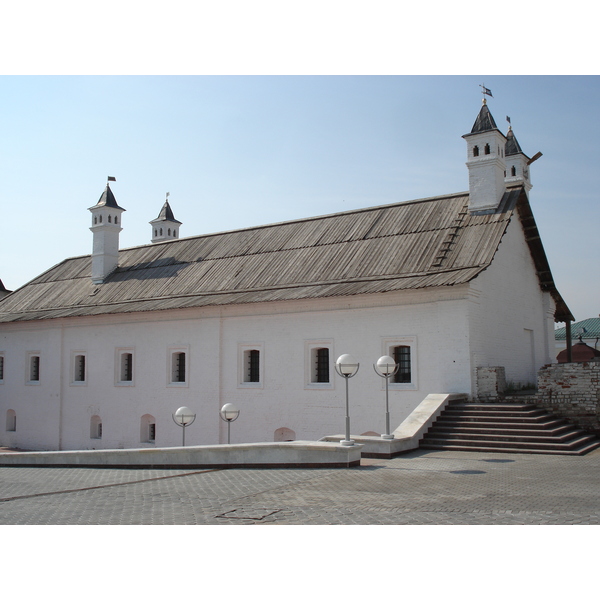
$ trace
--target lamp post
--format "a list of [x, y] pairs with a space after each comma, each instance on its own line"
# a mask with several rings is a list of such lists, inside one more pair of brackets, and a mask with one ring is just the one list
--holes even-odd
[[184, 406], [179, 408], [172, 416], [173, 420], [178, 426], [182, 427], [182, 446], [185, 446], [185, 428], [194, 422], [196, 418], [196, 414], [192, 412], [189, 408]]
[[348, 354], [344, 354], [337, 359], [335, 365], [336, 372], [345, 379], [346, 395], [346, 422], [345, 439], [340, 442], [342, 445], [349, 446], [354, 445], [354, 440], [350, 440], [350, 428], [349, 405], [349, 399], [348, 382], [349, 378], [355, 376], [359, 368], [359, 364], [354, 357]]
[[227, 422], [228, 426], [228, 439], [227, 443], [230, 444], [230, 424], [238, 418], [241, 411], [232, 404], [227, 402], [221, 409], [219, 414], [221, 419]]
[[399, 370], [399, 364], [396, 363], [392, 357], [386, 355], [379, 358], [375, 366], [373, 365], [376, 374], [385, 379], [386, 403], [386, 433], [381, 435], [381, 439], [394, 439], [394, 435], [390, 433], [389, 401], [388, 389], [389, 379]]

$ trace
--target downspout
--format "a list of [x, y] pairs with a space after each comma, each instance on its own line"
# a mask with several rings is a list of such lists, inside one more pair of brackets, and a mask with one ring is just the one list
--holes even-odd
[[58, 449], [63, 451], [63, 435], [64, 393], [64, 370], [65, 366], [64, 359], [64, 324], [61, 324], [60, 329], [60, 345], [59, 368], [60, 375], [59, 378], [59, 420], [58, 443]]
[[566, 323], [566, 340], [567, 358], [567, 362], [572, 362], [572, 355], [571, 322], [572, 321], [568, 320], [564, 323]]

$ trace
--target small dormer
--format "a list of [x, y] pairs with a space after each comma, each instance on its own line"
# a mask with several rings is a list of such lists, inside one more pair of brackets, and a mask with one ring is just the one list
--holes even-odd
[[507, 186], [518, 185], [523, 185], [527, 193], [531, 189], [532, 185], [530, 181], [529, 164], [532, 162], [530, 158], [524, 154], [510, 126], [506, 138], [505, 154], [506, 160], [506, 173], [505, 182]]
[[[90, 229], [93, 234], [92, 270], [92, 280], [96, 285], [104, 282], [105, 278], [118, 266], [119, 234], [122, 229], [121, 224], [121, 214], [126, 211], [117, 204], [109, 183], [107, 183], [106, 187], [97, 204], [89, 209], [92, 214], [92, 225]], [[109, 178], [109, 182], [116, 179]]]
[[498, 129], [484, 97], [481, 109], [470, 133], [463, 136], [467, 143], [467, 166], [469, 170], [469, 192], [470, 196], [469, 205], [470, 210], [493, 210], [499, 205], [505, 190], [505, 172], [506, 168], [505, 155], [506, 138]]
[[182, 223], [175, 219], [174, 215], [168, 200], [169, 195], [167, 192], [167, 198], [157, 218], [150, 222], [152, 229], [152, 235], [151, 242], [155, 243], [179, 238], [179, 228]]

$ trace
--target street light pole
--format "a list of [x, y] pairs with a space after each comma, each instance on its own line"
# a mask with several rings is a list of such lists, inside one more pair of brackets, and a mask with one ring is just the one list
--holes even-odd
[[396, 363], [392, 357], [386, 355], [379, 358], [375, 366], [373, 365], [376, 374], [385, 379], [386, 415], [386, 433], [381, 435], [382, 439], [394, 439], [394, 435], [390, 433], [389, 399], [389, 394], [388, 390], [389, 379], [399, 370], [399, 364]]
[[238, 418], [241, 411], [232, 404], [227, 402], [221, 409], [219, 415], [222, 420], [227, 422], [228, 428], [228, 439], [227, 443], [230, 444], [230, 424]]
[[350, 354], [344, 354], [339, 357], [335, 364], [336, 373], [345, 379], [346, 397], [345, 439], [340, 442], [342, 445], [349, 446], [354, 445], [354, 440], [350, 440], [350, 427], [349, 404], [349, 387], [348, 382], [349, 378], [355, 376], [358, 371], [360, 365]]
[[186, 407], [180, 407], [172, 416], [173, 420], [178, 426], [182, 427], [182, 446], [186, 447], [185, 446], [185, 428], [190, 425], [194, 422], [196, 418], [196, 414], [192, 413], [190, 409]]

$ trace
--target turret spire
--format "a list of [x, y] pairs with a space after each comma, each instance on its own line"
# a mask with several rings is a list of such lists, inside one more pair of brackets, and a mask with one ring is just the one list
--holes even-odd
[[152, 229], [152, 243], [153, 243], [179, 238], [179, 228], [182, 223], [175, 219], [174, 215], [168, 200], [170, 194], [167, 192], [165, 202], [157, 218], [149, 222], [151, 223]]

